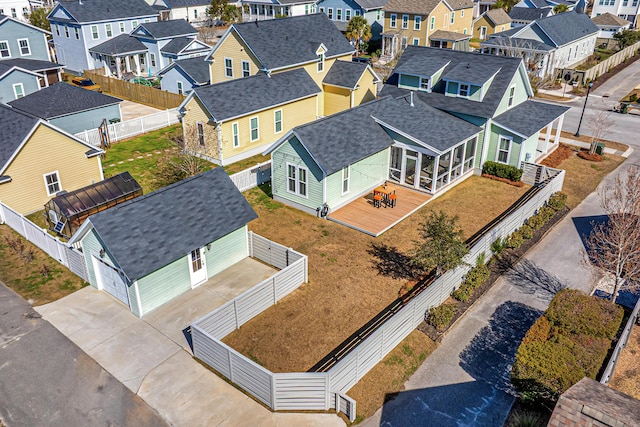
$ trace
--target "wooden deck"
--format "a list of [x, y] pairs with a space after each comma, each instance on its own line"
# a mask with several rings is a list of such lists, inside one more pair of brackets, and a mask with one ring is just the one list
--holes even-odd
[[328, 215], [328, 219], [346, 226], [376, 237], [380, 235], [407, 217], [426, 204], [433, 197], [428, 194], [416, 191], [405, 187], [392, 184], [387, 184], [393, 189], [395, 189], [397, 197], [397, 205], [393, 208], [383, 206], [377, 209], [373, 204], [373, 191], [365, 196], [359, 198], [345, 206]]

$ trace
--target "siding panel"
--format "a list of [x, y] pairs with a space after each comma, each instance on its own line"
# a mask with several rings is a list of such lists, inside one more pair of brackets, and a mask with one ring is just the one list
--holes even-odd
[[145, 314], [186, 291], [191, 289], [189, 270], [188, 257], [185, 256], [150, 274], [138, 280], [138, 285], [143, 313]]
[[248, 256], [247, 237], [247, 227], [244, 226], [222, 237], [216, 241], [211, 243], [211, 249], [205, 249], [206, 266], [208, 278], [217, 274]]

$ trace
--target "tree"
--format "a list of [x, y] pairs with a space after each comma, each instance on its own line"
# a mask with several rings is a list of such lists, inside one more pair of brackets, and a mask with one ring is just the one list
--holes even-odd
[[627, 171], [625, 176], [618, 175], [610, 185], [602, 186], [598, 189], [601, 206], [609, 218], [605, 223], [596, 224], [586, 240], [584, 253], [586, 261], [610, 274], [613, 280], [612, 302], [614, 303], [621, 287], [625, 282], [630, 286], [636, 287], [640, 276], [640, 168], [632, 166]]
[[492, 8], [496, 9], [501, 8], [505, 10], [508, 13], [512, 10], [519, 1], [520, 0], [496, 0], [496, 1], [492, 7]]
[[463, 240], [463, 232], [457, 224], [458, 216], [448, 217], [446, 213], [440, 211], [439, 213], [431, 212], [426, 220], [420, 224], [418, 229], [421, 240], [414, 241], [414, 249], [411, 255], [411, 265], [424, 272], [435, 269], [437, 275], [439, 276], [447, 270], [453, 269], [462, 264], [463, 264], [463, 257], [469, 252], [467, 247]]
[[558, 14], [563, 13], [568, 11], [568, 5], [566, 4], [557, 4], [553, 9], [554, 14]]
[[640, 40], [640, 32], [638, 31], [626, 29], [613, 35], [613, 37], [618, 43], [619, 49], [623, 49], [634, 44], [635, 43]]
[[242, 14], [240, 9], [234, 5], [230, 4], [225, 4], [221, 17], [221, 20], [226, 24], [231, 24], [236, 23], [241, 21]]
[[209, 19], [215, 20], [218, 19], [222, 19], [223, 13], [224, 15], [225, 8], [228, 4], [228, 0], [212, 0], [210, 6], [207, 8], [206, 13]]
[[602, 140], [603, 136], [608, 133], [614, 124], [610, 117], [611, 113], [605, 110], [599, 110], [601, 111], [596, 111], [592, 114], [588, 125], [591, 132], [591, 141], [589, 151], [590, 154], [595, 154], [598, 143]]
[[362, 16], [353, 16], [349, 21], [346, 28], [346, 35], [349, 40], [355, 45], [356, 51], [356, 55], [360, 55], [360, 50], [362, 43], [366, 42], [370, 40], [372, 35], [371, 32], [371, 28], [366, 19]]
[[51, 9], [47, 8], [36, 8], [31, 11], [27, 16], [27, 20], [28, 18], [30, 24], [37, 27], [45, 30], [51, 32], [51, 28], [50, 23], [47, 17]]

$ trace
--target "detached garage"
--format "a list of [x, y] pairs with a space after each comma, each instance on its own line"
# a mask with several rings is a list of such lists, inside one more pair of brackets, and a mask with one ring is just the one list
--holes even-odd
[[78, 245], [83, 251], [91, 285], [110, 294], [128, 306], [134, 314], [140, 317], [181, 294], [205, 282], [212, 276], [249, 256], [248, 247], [247, 223], [258, 217], [221, 167], [212, 170], [90, 216], [68, 243]]

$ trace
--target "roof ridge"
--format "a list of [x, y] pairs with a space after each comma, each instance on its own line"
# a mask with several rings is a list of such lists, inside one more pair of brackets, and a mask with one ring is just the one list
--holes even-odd
[[292, 129], [292, 131], [299, 129], [306, 128], [340, 116], [359, 110], [365, 107], [369, 107], [374, 104], [378, 104], [390, 99], [395, 99], [390, 95], [388, 95], [369, 102], [364, 103], [352, 108], [327, 116], [325, 116], [312, 122], [300, 125]]

